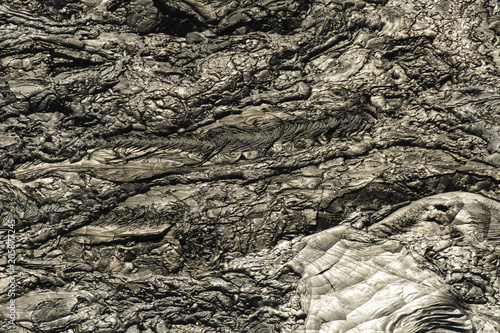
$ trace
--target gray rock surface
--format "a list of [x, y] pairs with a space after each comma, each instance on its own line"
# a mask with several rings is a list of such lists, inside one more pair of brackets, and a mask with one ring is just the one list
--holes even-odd
[[[171, 0], [0, 0], [0, 233], [5, 246], [0, 248], [0, 331], [30, 332], [500, 332], [500, 263], [498, 245], [500, 238], [500, 8], [494, 0], [420, 1], [257, 0], [253, 1]], [[16, 324], [9, 323], [8, 305], [15, 300]], [[15, 256], [15, 270], [8, 264]]]

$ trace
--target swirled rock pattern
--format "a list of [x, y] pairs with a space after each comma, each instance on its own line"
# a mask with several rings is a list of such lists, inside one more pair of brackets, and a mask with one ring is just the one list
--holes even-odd
[[[461, 192], [450, 192], [422, 199], [402, 208], [362, 231], [347, 225], [339, 226], [305, 238], [297, 247], [302, 248], [296, 257], [288, 265], [302, 276], [297, 290], [301, 298], [301, 306], [307, 314], [305, 332], [411, 332], [415, 331], [464, 332], [494, 332], [500, 330], [500, 325], [494, 316], [499, 309], [471, 304], [498, 304], [498, 267], [483, 266], [488, 259], [498, 260], [497, 242], [500, 211], [500, 203], [479, 195]], [[469, 257], [475, 257], [471, 263]]]
[[[233, 0], [8, 0], [0, 3], [0, 239], [0, 331], [37, 332], [329, 332], [498, 332], [500, 159], [500, 7], [495, 0], [348, 0]], [[5, 310], [14, 300], [16, 321], [11, 323]], [[16, 270], [9, 268], [14, 256]]]

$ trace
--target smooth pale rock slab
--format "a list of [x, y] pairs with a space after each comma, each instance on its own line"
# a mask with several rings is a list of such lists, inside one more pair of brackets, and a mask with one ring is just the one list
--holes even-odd
[[[324, 231], [327, 236], [319, 234], [308, 239], [305, 248], [288, 265], [303, 276], [296, 289], [301, 296], [301, 305], [307, 316], [304, 332], [409, 332], [416, 327], [426, 327], [433, 329], [451, 327], [465, 331], [472, 331], [472, 325], [464, 309], [457, 298], [434, 273], [421, 269], [415, 260], [406, 254], [401, 245], [395, 241], [386, 241], [375, 244], [345, 239], [346, 235], [350, 238], [359, 232], [343, 226]], [[427, 317], [422, 316], [427, 312]]]
[[467, 242], [483, 241], [487, 243], [497, 241], [500, 213], [500, 203], [480, 195], [462, 192], [451, 192], [420, 199], [398, 210], [365, 230], [358, 230], [346, 225], [341, 225], [305, 238], [294, 247], [299, 253], [286, 265], [302, 276], [297, 287], [303, 311], [308, 315], [303, 328], [303, 332], [415, 332], [419, 331], [454, 332], [488, 332], [498, 326], [491, 320], [476, 314], [473, 307], [466, 304], [459, 293], [449, 285], [434, 271], [422, 267], [419, 255], [397, 238], [391, 236], [405, 233], [414, 235], [419, 234], [422, 239], [440, 234], [444, 235], [451, 230], [460, 233]]
[[128, 227], [118, 226], [84, 226], [73, 231], [68, 234], [70, 236], [79, 236], [81, 240], [83, 238], [87, 238], [91, 244], [116, 241], [128, 239], [157, 236], [162, 234], [172, 226], [168, 224], [145, 229], [136, 230]]
[[383, 235], [418, 229], [423, 233], [428, 233], [432, 232], [431, 224], [442, 226], [450, 225], [456, 228], [463, 233], [467, 239], [486, 240], [496, 243], [500, 241], [500, 203], [496, 201], [477, 194], [462, 192], [449, 192], [435, 195], [418, 200], [407, 206], [400, 209], [381, 221], [367, 228], [372, 234]]

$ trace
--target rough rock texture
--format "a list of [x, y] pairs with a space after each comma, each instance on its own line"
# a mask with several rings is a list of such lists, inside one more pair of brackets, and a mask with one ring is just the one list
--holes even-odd
[[500, 252], [500, 6], [495, 0], [417, 1], [388, 0], [257, 0], [253, 1], [171, 0], [0, 0], [0, 233], [6, 246], [0, 248], [0, 331], [12, 332], [5, 309], [10, 300], [12, 273], [8, 268], [7, 238], [15, 223], [15, 279], [16, 329], [20, 332], [433, 332], [500, 332]]

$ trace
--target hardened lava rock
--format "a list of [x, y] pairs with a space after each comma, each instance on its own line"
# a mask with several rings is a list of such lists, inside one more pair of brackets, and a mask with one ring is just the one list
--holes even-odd
[[0, 308], [16, 312], [15, 325], [0, 311], [0, 331], [89, 333], [238, 332], [443, 332], [498, 332], [498, 266], [500, 178], [500, 8], [496, 0], [332, 0], [83, 0], [0, 0], [0, 243]]
[[341, 225], [307, 237], [294, 246], [301, 251], [287, 265], [302, 276], [297, 287], [302, 309], [307, 315], [303, 332], [432, 332], [492, 332], [500, 330], [500, 325], [497, 320], [499, 291], [498, 279], [500, 254], [496, 247], [500, 234], [500, 202], [479, 195], [461, 192], [450, 192], [424, 198], [400, 209], [364, 230], [359, 230], [349, 225]]

